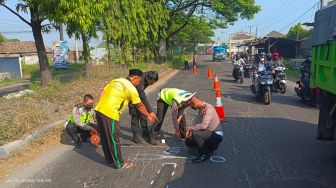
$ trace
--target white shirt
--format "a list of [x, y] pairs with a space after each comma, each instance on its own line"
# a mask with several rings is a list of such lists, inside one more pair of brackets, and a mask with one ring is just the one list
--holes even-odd
[[263, 63], [259, 63], [258, 70], [258, 72], [262, 72], [262, 71], [266, 70], [265, 64]]

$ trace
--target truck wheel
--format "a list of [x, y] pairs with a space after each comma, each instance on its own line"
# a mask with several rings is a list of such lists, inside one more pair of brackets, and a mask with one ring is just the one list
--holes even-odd
[[325, 140], [329, 141], [334, 140], [335, 136], [335, 127], [336, 121], [335, 117], [333, 117], [329, 116], [329, 114], [336, 102], [336, 97], [335, 95], [325, 91], [321, 90], [319, 98], [320, 108], [318, 124], [317, 135], [317, 139], [320, 140]]

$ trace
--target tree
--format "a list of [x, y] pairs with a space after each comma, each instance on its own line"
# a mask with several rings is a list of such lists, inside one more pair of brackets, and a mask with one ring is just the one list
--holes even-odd
[[153, 57], [155, 48], [157, 44], [159, 29], [166, 25], [167, 13], [163, 7], [161, 1], [135, 0], [120, 0], [118, 1], [110, 1], [102, 17], [102, 22], [101, 29], [103, 32], [103, 38], [106, 42], [106, 46], [109, 52], [108, 59], [111, 60], [111, 50], [110, 45], [112, 44], [120, 53], [120, 63], [125, 63], [144, 62], [152, 57]]
[[[42, 24], [53, 11], [56, 5], [55, 1], [41, 0], [20, 0], [16, 7], [16, 11], [6, 5], [6, 0], [0, 0], [0, 6], [2, 6], [8, 10], [32, 28], [33, 35], [35, 40], [35, 44], [37, 51], [39, 60], [39, 64], [41, 73], [41, 82], [42, 86], [47, 86], [50, 80], [52, 80], [52, 76], [51, 74], [47, 56], [42, 35], [42, 31], [48, 31], [50, 28], [50, 24]], [[30, 21], [26, 20], [23, 16], [20, 15], [21, 12], [30, 14]]]
[[[176, 35], [172, 36], [170, 42], [172, 47], [176, 48], [180, 48], [183, 49], [188, 52], [193, 52], [198, 44], [201, 43], [210, 43], [214, 41], [210, 38], [214, 36], [214, 34], [212, 25], [204, 21], [203, 19], [197, 18], [193, 16], [193, 17], [190, 18], [189, 24], [185, 27], [179, 32]], [[180, 23], [179, 22], [176, 26], [172, 26], [172, 28], [179, 27]]]
[[[196, 15], [204, 19], [207, 23], [211, 24], [215, 27], [224, 28], [238, 20], [238, 18], [245, 19], [252, 19], [255, 14], [260, 11], [260, 7], [256, 5], [254, 0], [238, 0], [240, 1], [232, 0], [165, 0], [163, 5], [169, 12], [170, 19], [168, 21], [167, 27], [165, 27], [166, 33], [167, 33], [166, 37], [160, 35], [160, 39], [166, 40], [166, 44], [170, 38], [180, 32], [183, 28], [187, 26], [190, 21], [191, 17]], [[183, 21], [182, 23], [179, 23], [179, 27], [173, 27], [176, 21], [180, 22], [181, 14], [184, 14]]]
[[299, 23], [295, 25], [296, 26], [291, 27], [286, 36], [289, 39], [295, 40], [299, 40], [309, 37], [312, 33], [313, 30], [312, 29], [308, 29], [302, 28], [304, 27], [300, 24], [302, 23]]

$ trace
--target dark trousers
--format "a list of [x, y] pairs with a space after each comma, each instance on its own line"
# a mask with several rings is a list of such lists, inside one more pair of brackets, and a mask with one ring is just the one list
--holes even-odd
[[[156, 133], [159, 133], [161, 129], [164, 119], [168, 109], [169, 105], [164, 102], [163, 100], [159, 99], [157, 102], [157, 115], [158, 121], [154, 122], [152, 126], [152, 129], [154, 129]], [[186, 128], [186, 119], [184, 114], [179, 125], [179, 129], [183, 138], [185, 136]]]
[[120, 129], [119, 122], [108, 117], [101, 113], [97, 111], [96, 112], [96, 117], [98, 125], [101, 131], [101, 140], [102, 148], [104, 153], [105, 159], [107, 163], [114, 163], [114, 164], [118, 169], [122, 167], [123, 162], [124, 162], [121, 155], [121, 151], [120, 136], [119, 138], [120, 133]]
[[190, 70], [189, 64], [188, 61], [184, 61], [184, 67], [186, 71], [187, 69]]
[[[79, 137], [77, 136], [80, 136], [83, 142], [87, 142], [87, 140], [91, 135], [90, 136], [90, 131], [82, 129], [81, 127], [73, 123], [68, 123], [66, 126], [66, 130], [69, 135], [75, 142], [77, 141]], [[88, 125], [92, 127], [96, 129], [98, 128], [92, 124], [90, 124]]]
[[[147, 118], [138, 111], [134, 105], [130, 104], [129, 107], [129, 113], [131, 116], [131, 129], [132, 133], [138, 134], [136, 133], [143, 132], [141, 133], [146, 134], [148, 133], [148, 129]], [[139, 122], [141, 125], [142, 131], [140, 128]]]
[[222, 140], [222, 136], [219, 135], [212, 131], [206, 130], [202, 130], [198, 131], [192, 131], [192, 136], [190, 140], [190, 138], [185, 140], [186, 146], [190, 147], [194, 147], [198, 149], [200, 155], [207, 154], [209, 154], [213, 152], [217, 149], [218, 149], [219, 145]]

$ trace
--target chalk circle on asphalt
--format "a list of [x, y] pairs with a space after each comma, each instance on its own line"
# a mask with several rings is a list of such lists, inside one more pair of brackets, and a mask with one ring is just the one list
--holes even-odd
[[211, 156], [210, 159], [210, 161], [217, 163], [223, 163], [227, 160], [226, 159], [220, 156]]
[[180, 149], [178, 148], [171, 147], [173, 148], [169, 148], [165, 150], [164, 151], [165, 154], [173, 154], [171, 155], [176, 154], [180, 153]]

